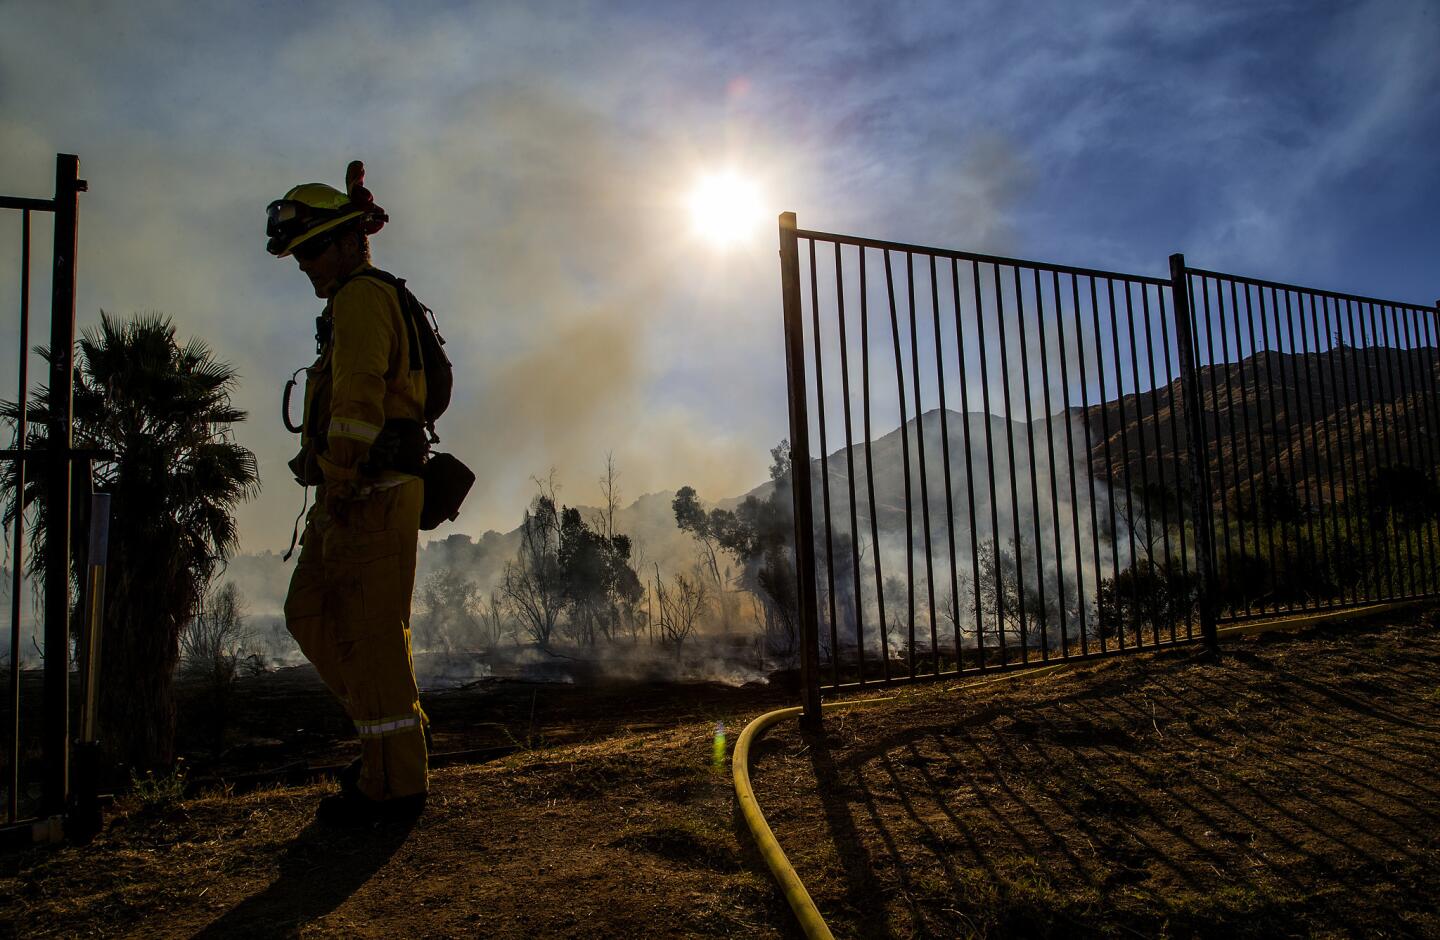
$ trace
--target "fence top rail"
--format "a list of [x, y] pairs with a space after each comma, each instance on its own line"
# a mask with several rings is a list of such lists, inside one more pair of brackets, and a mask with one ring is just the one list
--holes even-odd
[[6, 196], [0, 196], [0, 209], [9, 209], [54, 212], [56, 207], [54, 199], [47, 199]]
[[1171, 283], [1169, 279], [1006, 257], [959, 250], [930, 247], [863, 237], [800, 229], [796, 233], [797, 238], [861, 247], [895, 251], [1012, 267], [1025, 267], [1064, 274], [1163, 287], [1169, 287]]
[[1284, 283], [1245, 276], [1207, 270], [1186, 266], [1187, 275], [1224, 280], [1264, 288], [1326, 296], [1337, 299], [1401, 308], [1429, 313], [1436, 313], [1436, 305], [1410, 303]]

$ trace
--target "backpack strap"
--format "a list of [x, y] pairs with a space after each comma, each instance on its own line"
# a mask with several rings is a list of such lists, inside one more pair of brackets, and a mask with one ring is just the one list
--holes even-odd
[[407, 290], [404, 278], [399, 278], [384, 270], [373, 267], [356, 272], [341, 279], [337, 288], [336, 293], [351, 281], [364, 277], [368, 277], [386, 284], [395, 290], [409, 339], [409, 364], [411, 371], [423, 371], [423, 361], [412, 293]]
[[[420, 337], [421, 319], [425, 316], [422, 306], [413, 293], [408, 290], [405, 280], [379, 268], [370, 267], [348, 275], [340, 280], [336, 292], [352, 281], [362, 277], [368, 277], [386, 284], [394, 289], [406, 327], [408, 338], [410, 370], [424, 372], [424, 361]], [[427, 419], [422, 422], [430, 443], [437, 443], [440, 439], [436, 433], [433, 420]]]

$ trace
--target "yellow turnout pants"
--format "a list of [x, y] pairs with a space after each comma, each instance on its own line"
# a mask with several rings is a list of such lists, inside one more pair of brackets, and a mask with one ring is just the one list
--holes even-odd
[[358, 784], [361, 793], [377, 801], [425, 793], [428, 785], [424, 723], [413, 666], [409, 622], [424, 482], [413, 479], [349, 503], [343, 524], [326, 513], [323, 485], [307, 519], [301, 551], [285, 603], [287, 628], [354, 722], [361, 744], [362, 767]]

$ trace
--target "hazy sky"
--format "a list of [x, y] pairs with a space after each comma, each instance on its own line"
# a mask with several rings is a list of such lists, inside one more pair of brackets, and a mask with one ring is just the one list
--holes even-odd
[[[606, 451], [615, 452], [626, 497], [693, 484], [706, 496], [734, 495], [765, 478], [769, 447], [786, 433], [775, 214], [793, 209], [804, 227], [1159, 275], [1174, 250], [1198, 266], [1425, 303], [1435, 300], [1440, 121], [1440, 2], [1206, 2], [774, 3], [279, 4], [10, 2], [0, 2], [0, 192], [49, 196], [56, 151], [79, 153], [92, 192], [82, 197], [79, 318], [162, 310], [240, 369], [239, 402], [252, 413], [238, 437], [259, 455], [264, 492], [241, 516], [244, 551], [284, 547], [300, 495], [283, 466], [296, 447], [277, 414], [283, 380], [313, 358], [313, 318], [321, 308], [293, 263], [264, 254], [263, 207], [298, 182], [341, 184], [348, 160], [364, 159], [370, 187], [393, 220], [373, 241], [377, 263], [405, 277], [438, 314], [458, 369], [456, 399], [440, 433], [480, 476], [459, 525], [466, 532], [513, 528], [538, 476], [555, 466], [566, 501], [595, 502]], [[723, 251], [693, 230], [686, 199], [702, 175], [725, 167], [755, 181], [764, 206], [750, 239]], [[13, 338], [18, 308], [19, 213], [0, 216], [0, 329]], [[37, 335], [47, 334], [48, 282], [42, 250], [33, 288]], [[0, 397], [14, 396], [14, 354], [0, 360]], [[37, 245], [49, 245], [49, 221], [36, 218]]]

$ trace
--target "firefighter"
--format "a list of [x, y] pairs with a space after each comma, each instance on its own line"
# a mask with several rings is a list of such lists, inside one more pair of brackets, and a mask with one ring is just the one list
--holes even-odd
[[367, 825], [386, 820], [414, 820], [423, 809], [428, 785], [426, 725], [413, 668], [409, 622], [424, 483], [419, 475], [426, 445], [420, 426], [426, 394], [424, 374], [410, 348], [416, 342], [391, 279], [371, 267], [368, 240], [388, 219], [363, 185], [364, 167], [356, 160], [347, 171], [346, 193], [319, 182], [297, 186], [267, 208], [267, 252], [279, 258], [293, 256], [326, 306], [317, 323], [317, 360], [306, 371], [300, 453], [290, 462], [299, 483], [317, 486], [316, 502], [306, 518], [300, 554], [285, 603], [286, 626], [355, 724], [362, 755], [341, 777], [341, 790], [321, 800], [316, 818], [332, 825]]

